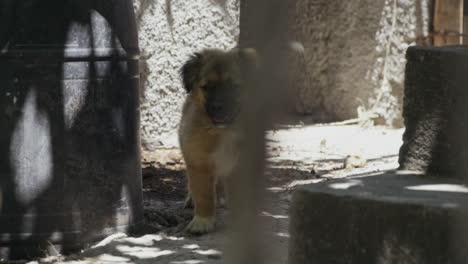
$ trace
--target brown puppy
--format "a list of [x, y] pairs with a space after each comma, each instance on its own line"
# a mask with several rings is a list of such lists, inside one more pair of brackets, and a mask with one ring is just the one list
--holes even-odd
[[236, 141], [241, 137], [236, 124], [238, 114], [242, 109], [242, 96], [247, 96], [242, 84], [247, 74], [256, 67], [256, 55], [253, 49], [236, 49], [227, 52], [219, 50], [205, 50], [199, 53], [195, 53], [183, 66], [181, 71], [184, 87], [188, 93], [183, 110], [179, 131], [179, 142], [187, 168], [189, 194], [188, 198], [192, 200], [194, 207], [194, 216], [186, 230], [191, 233], [205, 233], [214, 229], [216, 200], [221, 198], [223, 186], [236, 164], [239, 153], [236, 148]]

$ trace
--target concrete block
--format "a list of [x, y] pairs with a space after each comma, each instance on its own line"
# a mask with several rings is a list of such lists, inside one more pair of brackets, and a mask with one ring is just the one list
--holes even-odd
[[404, 170], [414, 170], [445, 177], [463, 177], [467, 170], [468, 150], [468, 143], [466, 135], [468, 134], [468, 120], [465, 115], [468, 111], [468, 59], [468, 46], [447, 46], [445, 47], [410, 47], [407, 52], [407, 61], [403, 111], [404, 121], [406, 128], [403, 138], [404, 143], [400, 150], [399, 167]]
[[289, 257], [291, 264], [317, 263], [322, 264], [364, 264], [368, 263], [389, 264], [431, 264], [468, 263], [466, 245], [468, 238], [466, 231], [458, 223], [462, 223], [467, 211], [468, 189], [453, 179], [432, 178], [416, 175], [401, 175], [402, 173], [393, 172], [379, 175], [340, 180], [328, 181], [299, 188], [294, 194], [290, 210], [291, 221], [290, 226], [291, 239]]

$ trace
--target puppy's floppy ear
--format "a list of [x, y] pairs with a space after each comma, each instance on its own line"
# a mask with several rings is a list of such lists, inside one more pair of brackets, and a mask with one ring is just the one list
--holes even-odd
[[253, 48], [242, 48], [238, 50], [238, 52], [242, 65], [248, 70], [253, 71], [259, 68], [260, 66], [260, 57], [257, 51]]
[[181, 75], [184, 87], [188, 94], [192, 89], [193, 87], [198, 78], [202, 63], [202, 54], [200, 53], [194, 53], [189, 59], [182, 67], [180, 70], [180, 75]]

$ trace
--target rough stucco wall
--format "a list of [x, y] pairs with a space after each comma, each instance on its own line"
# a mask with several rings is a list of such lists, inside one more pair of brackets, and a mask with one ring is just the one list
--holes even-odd
[[177, 128], [180, 117], [182, 103], [185, 97], [185, 92], [182, 87], [179, 76], [179, 69], [191, 53], [206, 48], [230, 49], [236, 45], [239, 33], [238, 25], [239, 21], [239, 0], [141, 0], [135, 0], [134, 3], [139, 35], [139, 43], [142, 56], [141, 68], [142, 72], [141, 111], [141, 134], [143, 147], [151, 150], [160, 147], [167, 148], [177, 146]]
[[325, 0], [297, 0], [292, 25], [292, 38], [305, 46], [304, 54], [306, 78], [302, 76], [296, 88], [298, 93], [296, 107], [299, 113], [308, 113], [325, 112], [331, 120], [341, 120], [356, 117], [358, 107], [367, 112], [377, 114], [384, 119], [387, 124], [401, 126], [401, 102], [403, 94], [403, 85], [406, 48], [415, 43], [417, 37], [427, 35], [430, 23], [430, 0], [361, 0], [357, 1]]

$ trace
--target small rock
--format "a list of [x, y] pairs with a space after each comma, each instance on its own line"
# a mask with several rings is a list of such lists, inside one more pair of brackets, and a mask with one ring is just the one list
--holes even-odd
[[359, 168], [363, 167], [367, 165], [367, 160], [357, 155], [352, 155], [354, 156], [349, 155], [345, 158], [344, 163], [344, 168], [347, 169], [355, 168]]
[[310, 172], [310, 174], [313, 176], [311, 177], [317, 178], [321, 178], [321, 176], [313, 167]]
[[172, 165], [181, 164], [183, 159], [181, 153], [178, 151], [172, 150], [168, 152], [165, 158], [165, 163], [168, 165]]
[[321, 153], [325, 152], [325, 151], [327, 147], [327, 141], [326, 139], [322, 139], [320, 142], [319, 150]]

